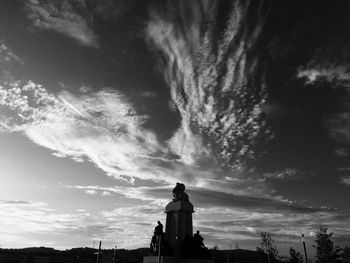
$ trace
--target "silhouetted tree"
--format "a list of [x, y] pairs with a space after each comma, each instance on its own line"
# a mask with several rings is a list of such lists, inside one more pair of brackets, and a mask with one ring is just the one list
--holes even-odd
[[319, 231], [316, 235], [316, 239], [315, 241], [317, 245], [313, 247], [317, 248], [316, 249], [316, 253], [315, 257], [316, 259], [316, 263], [334, 263], [341, 262], [340, 257], [341, 248], [338, 247], [334, 245], [334, 243], [332, 239], [333, 233], [327, 233], [328, 228], [324, 226], [321, 226]]
[[350, 247], [346, 246], [345, 246], [342, 253], [342, 262], [346, 263], [350, 263]]
[[261, 244], [260, 242], [261, 247], [258, 247], [257, 250], [259, 252], [265, 253], [267, 255], [269, 263], [270, 262], [274, 262], [276, 261], [278, 256], [278, 252], [275, 245], [274, 246], [275, 241], [272, 238], [269, 232], [262, 232], [261, 235]]
[[289, 252], [289, 257], [288, 262], [291, 263], [301, 263], [305, 260], [303, 260], [303, 255], [302, 257], [301, 253], [294, 251], [296, 250], [292, 248], [294, 247], [290, 247]]

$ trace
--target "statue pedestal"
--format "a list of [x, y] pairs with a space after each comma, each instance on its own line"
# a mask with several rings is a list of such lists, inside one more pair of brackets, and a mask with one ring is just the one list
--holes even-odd
[[174, 256], [180, 257], [181, 249], [181, 243], [186, 235], [193, 237], [192, 213], [194, 213], [193, 206], [190, 202], [184, 201], [177, 201], [175, 202], [171, 202], [166, 206], [165, 211], [167, 215], [166, 220], [166, 226], [165, 233], [167, 241], [171, 246], [173, 251]]
[[[203, 246], [202, 239], [199, 235], [194, 237], [193, 236], [193, 225], [192, 221], [193, 205], [188, 200], [188, 196], [184, 191], [186, 187], [182, 184], [177, 183], [177, 184], [173, 191], [173, 196], [176, 201], [171, 202], [166, 206], [165, 211], [166, 215], [165, 240], [162, 240], [164, 245], [161, 254], [160, 263], [212, 263], [215, 261], [205, 258], [212, 258], [208, 249]], [[143, 263], [158, 263], [158, 256], [145, 256], [143, 259]], [[201, 240], [197, 241], [199, 237]]]

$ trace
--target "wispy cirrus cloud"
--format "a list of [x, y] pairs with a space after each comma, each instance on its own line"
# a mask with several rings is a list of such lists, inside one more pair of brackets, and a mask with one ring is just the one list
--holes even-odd
[[[259, 4], [256, 11], [259, 23], [248, 28], [249, 2], [234, 1], [230, 7], [230, 16], [220, 28], [216, 19], [220, 7], [218, 2], [198, 1], [174, 3], [170, 1], [166, 1], [165, 5], [158, 9], [153, 9], [150, 14], [151, 18], [147, 30], [148, 35], [152, 43], [163, 52], [165, 58], [161, 70], [169, 86], [171, 97], [182, 117], [181, 126], [170, 142], [170, 146], [188, 163], [192, 163], [198, 158], [205, 158], [213, 153], [225, 165], [231, 167], [240, 167], [246, 165], [247, 160], [254, 160], [257, 154], [254, 147], [272, 135], [263, 118], [262, 106], [265, 102], [267, 94], [265, 88], [264, 77], [258, 69], [260, 65], [259, 57], [253, 52], [259, 42], [259, 36], [263, 29], [264, 21], [268, 13], [265, 3]], [[186, 16], [181, 14], [185, 10], [191, 14]]]
[[138, 114], [128, 98], [116, 90], [101, 90], [97, 92], [79, 93], [75, 95], [64, 90], [56, 94], [50, 92], [44, 87], [33, 82], [14, 81], [12, 82], [3, 82], [0, 88], [0, 107], [3, 109], [0, 114], [0, 128], [6, 132], [22, 132], [35, 143], [52, 150], [54, 155], [58, 157], [69, 157], [79, 162], [87, 159], [111, 176], [131, 182], [136, 178], [174, 184], [178, 180], [191, 183], [195, 185], [206, 178], [213, 178], [217, 177], [215, 168], [197, 166], [197, 164], [189, 165], [179, 160], [165, 142], [159, 142], [157, 137], [153, 131], [143, 128], [143, 124], [147, 121], [147, 116]]
[[264, 178], [282, 180], [291, 180], [300, 179], [302, 176], [304, 174], [296, 169], [290, 168], [285, 168], [284, 170], [278, 171], [271, 173], [267, 173], [263, 174], [263, 176]]
[[[143, 127], [148, 117], [137, 113], [133, 105], [127, 97], [116, 90], [102, 90], [95, 92], [91, 91], [82, 93], [74, 94], [64, 90], [56, 94], [50, 92], [44, 87], [33, 82], [13, 81], [15, 82], [4, 82], [0, 87], [0, 106], [3, 110], [0, 115], [0, 124], [2, 131], [23, 133], [35, 143], [51, 150], [56, 157], [69, 157], [78, 162], [83, 162], [86, 158], [109, 175], [132, 183], [135, 178], [173, 185], [177, 180], [199, 187], [223, 191], [234, 191], [238, 194], [264, 195], [272, 192], [269, 185], [254, 177], [246, 178], [244, 172], [234, 171], [225, 172], [217, 166], [215, 160], [209, 158], [197, 160], [193, 163], [178, 157], [167, 141], [160, 142], [154, 132]], [[194, 152], [198, 153], [201, 147]]]
[[[232, 193], [233, 189], [229, 192], [225, 192], [221, 190], [209, 190], [208, 188], [192, 187], [188, 187], [187, 191], [190, 195], [190, 200], [199, 208], [220, 207], [224, 209], [242, 209], [246, 211], [255, 211], [261, 213], [288, 213], [303, 214], [323, 212], [324, 213], [331, 213], [335, 211], [329, 208], [319, 208], [315, 207], [298, 205], [290, 201], [277, 196], [264, 197], [251, 195], [245, 195]], [[78, 185], [73, 186], [65, 186], [68, 188], [78, 189], [87, 192], [100, 193], [107, 192], [124, 196], [131, 199], [143, 201], [148, 201], [164, 207], [171, 199], [170, 193], [171, 193], [172, 186], [161, 186], [149, 187], [141, 186], [137, 187], [133, 186], [128, 187], [120, 186], [103, 187], [95, 185], [86, 186]]]
[[74, 39], [82, 45], [92, 47], [99, 47], [98, 39], [93, 29], [92, 22], [92, 15], [89, 13], [86, 1], [75, 0], [73, 1], [66, 1], [66, 0], [57, 2], [55, 1], [28, 0], [24, 1], [28, 18], [32, 21], [33, 26], [42, 29], [55, 31]]
[[21, 64], [22, 64], [25, 62], [20, 58], [8, 47], [4, 41], [0, 40], [0, 64], [3, 64], [8, 63], [6, 64], [13, 62], [17, 62]]
[[312, 61], [310, 61], [308, 65], [299, 69], [297, 76], [299, 78], [305, 78], [307, 84], [312, 85], [316, 88], [319, 83], [326, 82], [333, 87], [334, 92], [341, 94], [339, 97], [339, 104], [337, 108], [334, 112], [327, 114], [324, 123], [328, 131], [330, 137], [343, 145], [343, 148], [338, 149], [339, 156], [347, 156], [350, 142], [350, 69], [350, 65], [342, 62], [331, 62], [337, 59], [337, 57], [328, 58], [329, 62], [319, 54], [316, 54]]
[[46, 207], [47, 205], [47, 203], [43, 202], [36, 202], [25, 200], [0, 200], [0, 204], [3, 206], [15, 206], [38, 207]]
[[89, 189], [90, 190], [86, 190], [85, 192], [90, 195], [96, 195], [97, 193], [97, 191]]
[[350, 187], [350, 176], [345, 176], [341, 178], [341, 183], [346, 184], [344, 185], [349, 185]]
[[28, 0], [23, 0], [25, 13], [31, 22], [33, 27], [38, 29], [54, 31], [64, 35], [77, 41], [80, 45], [95, 48], [99, 48], [100, 46], [98, 34], [96, 31], [96, 18], [106, 20], [117, 20], [130, 10], [133, 6], [133, 1], [127, 0], [114, 1], [112, 0], [95, 1], [87, 0], [66, 0], [60, 1]]
[[152, 179], [157, 180], [158, 176], [149, 170], [149, 164], [163, 156], [166, 163], [165, 154], [154, 133], [142, 128], [143, 123], [148, 117], [138, 115], [126, 97], [116, 91], [103, 90], [96, 93], [84, 94], [76, 96], [64, 90], [56, 95], [47, 91], [43, 86], [31, 82], [25, 83], [19, 82], [7, 83], [0, 87], [0, 105], [10, 111], [3, 111], [1, 115], [1, 125], [4, 130], [15, 132], [23, 132], [34, 142], [52, 150], [60, 157], [69, 156], [79, 161], [86, 157], [107, 173], [123, 179], [137, 177], [144, 179]]
[[320, 64], [322, 65], [315, 65], [312, 67], [311, 65], [304, 69], [301, 68], [297, 73], [297, 77], [300, 78], [304, 77], [308, 80], [307, 81], [306, 83], [311, 84], [320, 79], [325, 79], [328, 81], [333, 81], [333, 80], [341, 82], [349, 83], [350, 81], [350, 74], [349, 76], [350, 71], [348, 66], [344, 65], [340, 65], [332, 64], [324, 65]]

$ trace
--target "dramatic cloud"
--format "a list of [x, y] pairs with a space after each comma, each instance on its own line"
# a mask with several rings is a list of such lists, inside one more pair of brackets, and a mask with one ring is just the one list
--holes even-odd
[[[305, 233], [307, 238], [313, 238], [315, 230], [322, 224], [328, 225], [337, 236], [348, 240], [350, 232], [342, 230], [347, 224], [349, 214], [345, 214], [334, 209], [299, 206], [285, 200], [275, 200], [230, 194], [197, 188], [190, 188], [186, 191], [190, 194], [190, 200], [195, 204], [194, 225], [205, 237], [207, 245], [212, 246], [216, 244], [223, 246], [234, 237], [237, 242], [245, 242], [250, 240], [250, 244], [258, 242], [260, 231], [271, 231], [281, 245], [296, 242], [300, 237], [301, 232]], [[145, 223], [141, 220], [142, 215], [147, 215], [147, 222], [156, 222], [163, 211], [164, 207], [170, 200], [171, 186], [147, 187], [126, 187], [114, 186], [110, 187], [92, 186], [68, 186], [66, 187], [80, 190], [105, 191], [132, 199], [152, 203], [147, 205], [137, 205], [128, 208], [124, 207], [101, 212], [112, 224], [123, 224], [124, 219], [129, 223], [127, 227]], [[151, 234], [139, 235], [141, 240], [147, 240]], [[131, 227], [129, 231], [134, 233], [135, 229]], [[252, 245], [251, 249], [256, 249]]]
[[[328, 130], [330, 137], [341, 143], [345, 144], [349, 149], [350, 139], [350, 64], [330, 63], [332, 62], [327, 63], [323, 62], [324, 58], [320, 57], [316, 57], [306, 68], [299, 70], [297, 77], [302, 78], [306, 78], [306, 83], [310, 85], [314, 85], [316, 89], [319, 83], [326, 82], [333, 86], [334, 92], [338, 92], [341, 96], [337, 110], [335, 112], [328, 114], [325, 124]], [[345, 149], [341, 151], [346, 154], [347, 149]]]
[[147, 116], [138, 115], [130, 101], [118, 91], [106, 90], [95, 92], [82, 93], [75, 95], [67, 91], [62, 91], [57, 94], [50, 93], [42, 86], [33, 82], [26, 82], [17, 81], [9, 83], [5, 82], [0, 88], [0, 106], [3, 110], [0, 115], [0, 126], [4, 132], [23, 132], [35, 143], [54, 151], [54, 155], [58, 157], [70, 157], [81, 163], [86, 158], [108, 174], [117, 178], [131, 182], [136, 178], [174, 184], [177, 181], [192, 182], [194, 186], [204, 180], [220, 176], [215, 169], [210, 167], [210, 163], [203, 167], [183, 163], [176, 159], [170, 149], [158, 141], [156, 135], [151, 131], [142, 127], [147, 120]]
[[[209, 190], [198, 187], [190, 187], [187, 191], [190, 195], [191, 199], [196, 205], [196, 207], [202, 208], [219, 207], [233, 209], [243, 209], [247, 211], [254, 211], [262, 213], [274, 213], [278, 212], [285, 213], [299, 213], [303, 214], [323, 212], [324, 213], [331, 213], [335, 211], [327, 208], [319, 208], [307, 206], [301, 206], [287, 200], [285, 200], [280, 197], [259, 197], [226, 193], [222, 191]], [[92, 186], [67, 186], [65, 187], [83, 190], [88, 194], [94, 194], [106, 192], [122, 195], [128, 198], [143, 201], [149, 201], [163, 206], [169, 203], [171, 190], [172, 186], [146, 187], [125, 187], [115, 186], [110, 187]]]
[[100, 47], [98, 33], [96, 29], [96, 20], [102, 19], [108, 21], [120, 19], [123, 15], [131, 9], [133, 5], [133, 0], [120, 0], [116, 1], [110, 0], [100, 0], [96, 1], [86, 0], [65, 0], [61, 1], [29, 0], [23, 0], [25, 7], [25, 12], [35, 28], [46, 30], [51, 30], [57, 32], [75, 40], [81, 45], [96, 48]]
[[25, 2], [27, 14], [35, 27], [47, 30], [52, 30], [63, 34], [78, 41], [80, 44], [91, 47], [98, 47], [98, 41], [92, 27], [92, 16], [88, 13], [88, 8], [85, 1], [76, 0], [72, 1], [68, 1], [66, 0], [57, 2], [55, 1], [27, 0]]
[[[135, 178], [174, 185], [178, 180], [195, 186], [225, 192], [229, 192], [234, 189], [237, 194], [251, 194], [255, 196], [263, 196], [269, 193], [273, 193], [269, 185], [260, 180], [256, 180], [255, 176], [246, 177], [247, 173], [236, 171], [225, 172], [217, 166], [216, 162], [211, 158], [197, 160], [193, 164], [190, 155], [187, 160], [183, 154], [181, 159], [177, 158], [173, 147], [168, 147], [167, 142], [159, 142], [155, 133], [142, 127], [147, 121], [147, 116], [138, 114], [129, 99], [116, 90], [105, 90], [80, 93], [75, 95], [67, 91], [62, 91], [57, 94], [52, 93], [42, 86], [33, 82], [13, 81], [15, 82], [5, 82], [0, 87], [0, 106], [3, 110], [0, 115], [0, 128], [6, 132], [22, 132], [37, 144], [52, 150], [54, 155], [58, 157], [70, 157], [78, 162], [83, 162], [85, 157], [109, 175], [133, 183]], [[178, 144], [185, 142], [175, 135], [170, 141], [179, 140]], [[191, 145], [185, 145], [184, 147], [198, 146], [193, 140]], [[198, 148], [194, 151], [198, 153]]]
[[269, 178], [281, 180], [287, 180], [300, 179], [303, 174], [302, 173], [297, 171], [296, 169], [287, 168], [283, 171], [278, 171], [271, 173], [266, 173], [262, 176], [265, 178]]
[[24, 83], [17, 81], [0, 87], [0, 105], [10, 110], [8, 116], [4, 110], [1, 115], [1, 127], [9, 131], [23, 131], [31, 140], [40, 145], [53, 150], [56, 156], [70, 156], [79, 161], [86, 156], [100, 168], [109, 174], [123, 179], [137, 177], [158, 180], [156, 173], [149, 172], [149, 164], [162, 155], [162, 149], [153, 133], [142, 128], [143, 123], [148, 117], [137, 115], [133, 107], [124, 96], [116, 91], [104, 91], [76, 96], [64, 91], [57, 95], [50, 93], [43, 87], [32, 82]]
[[[195, 1], [174, 3], [167, 0], [165, 5], [157, 9], [152, 10], [147, 32], [150, 39], [164, 54], [164, 76], [170, 88], [171, 97], [182, 117], [181, 126], [170, 142], [171, 148], [180, 155], [186, 163], [191, 163], [200, 158], [204, 158], [214, 152], [221, 163], [234, 167], [239, 167], [256, 158], [256, 147], [264, 140], [272, 136], [263, 117], [262, 107], [266, 99], [264, 76], [259, 69], [262, 65], [257, 54], [256, 49], [268, 10], [263, 2], [258, 5], [254, 11], [256, 24], [247, 23], [251, 11], [249, 1], [236, 1], [231, 4], [228, 19], [221, 23], [216, 20], [220, 10], [220, 3], [211, 1]], [[183, 11], [188, 14], [182, 16]]]
[[22, 64], [25, 63], [8, 47], [5, 43], [5, 42], [0, 40], [0, 65], [3, 64], [8, 64], [12, 62], [18, 62]]
[[[0, 201], [1, 235], [8, 246], [91, 246], [93, 240], [103, 240], [105, 247], [131, 248], [148, 246], [156, 221], [165, 221], [164, 206], [171, 201], [173, 188], [176, 182], [183, 182], [194, 206], [194, 230], [200, 230], [208, 246], [226, 247], [233, 238], [243, 247], [255, 250], [261, 231], [270, 231], [278, 242], [288, 247], [298, 240], [302, 231], [311, 241], [320, 224], [326, 224], [344, 244], [350, 239], [348, 224], [350, 217], [345, 201], [349, 185], [350, 125], [350, 75], [348, 43], [330, 36], [348, 34], [338, 26], [345, 23], [344, 17], [325, 16], [323, 7], [302, 2], [234, 0], [229, 1], [193, 0], [138, 1], [132, 0], [23, 0], [6, 2], [2, 29], [4, 41], [0, 39], [0, 142], [6, 146], [1, 148], [3, 183], [10, 188], [20, 183], [20, 187], [3, 192]], [[152, 70], [156, 61], [158, 67], [159, 75]], [[30, 201], [34, 193], [37, 201]], [[325, 34], [324, 30], [336, 33]]]
[[307, 84], [311, 84], [320, 79], [325, 79], [328, 81], [334, 81], [332, 80], [343, 82], [350, 84], [350, 76], [349, 67], [347, 67], [343, 65], [339, 66], [333, 65], [320, 65], [320, 68], [310, 68], [299, 70], [297, 77], [301, 78], [306, 76], [307, 80]]
[[341, 179], [341, 183], [346, 184], [344, 185], [349, 185], [350, 187], [350, 176], [346, 176]]

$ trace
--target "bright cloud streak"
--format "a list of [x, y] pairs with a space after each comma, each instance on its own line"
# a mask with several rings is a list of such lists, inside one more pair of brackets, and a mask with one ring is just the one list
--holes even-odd
[[165, 143], [161, 144], [153, 132], [142, 127], [147, 120], [147, 116], [138, 115], [127, 98], [117, 91], [102, 90], [94, 93], [74, 95], [67, 91], [63, 91], [56, 95], [47, 91], [47, 89], [33, 82], [23, 83], [19, 81], [4, 83], [0, 88], [0, 105], [7, 110], [2, 112], [0, 122], [3, 131], [18, 132], [23, 132], [35, 143], [54, 151], [54, 155], [58, 157], [70, 157], [80, 162], [87, 158], [108, 174], [116, 178], [133, 182], [134, 178], [145, 180], [151, 180], [173, 184], [178, 180], [182, 180], [186, 182], [191, 182], [195, 185], [206, 178], [214, 178], [218, 176], [214, 170], [186, 164], [170, 158], [171, 149], [167, 148]]
[[34, 142], [40, 145], [53, 150], [57, 156], [70, 156], [77, 160], [87, 157], [100, 168], [109, 174], [122, 179], [127, 179], [132, 181], [134, 176], [143, 179], [165, 180], [154, 173], [147, 171], [150, 162], [165, 153], [153, 133], [142, 128], [142, 124], [146, 120], [146, 116], [139, 116], [125, 97], [116, 91], [101, 91], [87, 95], [85, 94], [76, 96], [64, 91], [57, 96], [48, 92], [43, 86], [30, 82], [23, 84], [19, 81], [0, 87], [0, 104], [17, 113], [19, 118], [10, 114], [6, 116], [2, 115], [2, 127], [10, 131], [22, 131]]
[[345, 177], [341, 178], [341, 183], [346, 184], [344, 185], [349, 185], [350, 187], [350, 176], [343, 176]]
[[[193, 186], [230, 191], [235, 188], [237, 193], [263, 193], [269, 187], [262, 182], [244, 178], [244, 174], [238, 171], [225, 173], [227, 179], [223, 175], [223, 171], [217, 168], [215, 161], [209, 158], [196, 160], [192, 165], [191, 161], [172, 159], [174, 147], [169, 147], [166, 142], [159, 142], [155, 134], [151, 131], [142, 127], [147, 120], [147, 116], [138, 115], [133, 106], [125, 96], [117, 91], [104, 90], [74, 95], [65, 90], [55, 94], [48, 92], [46, 88], [33, 82], [24, 83], [20, 81], [15, 81], [10, 83], [6, 82], [0, 87], [0, 106], [6, 109], [0, 116], [1, 126], [4, 131], [17, 132], [22, 132], [37, 144], [52, 150], [57, 157], [69, 157], [81, 163], [85, 157], [109, 175], [122, 180], [126, 180], [132, 183], [136, 177], [142, 180], [151, 180], [169, 184], [173, 184], [177, 181], [190, 182]], [[187, 142], [175, 136], [169, 141]], [[203, 147], [198, 144], [194, 151], [197, 155]], [[234, 177], [238, 180], [230, 183], [226, 181]], [[252, 184], [257, 186], [252, 188]]]
[[[121, 235], [127, 231], [135, 233], [141, 233], [144, 225], [140, 224], [142, 220], [141, 217], [135, 217], [131, 210], [135, 213], [140, 213], [140, 209], [145, 212], [148, 206], [137, 207], [130, 209], [129, 213], [105, 212], [103, 211], [99, 214], [91, 214], [84, 210], [73, 213], [62, 213], [49, 208], [43, 203], [23, 201], [25, 204], [17, 202], [2, 200], [0, 203], [0, 210], [1, 222], [0, 231], [5, 242], [1, 245], [18, 247], [19, 246], [39, 246], [43, 244], [48, 245], [52, 244], [52, 246], [65, 248], [68, 246], [77, 246], [75, 245], [86, 246], [92, 244], [92, 240], [103, 240], [105, 246], [113, 246], [115, 241], [124, 247], [131, 247], [135, 244], [143, 246], [148, 243], [148, 232], [140, 240], [136, 234], [134, 239], [130, 238], [126, 241]], [[71, 238], [54, 243], [50, 240], [69, 234]], [[34, 233], [38, 235], [39, 240], [31, 241], [25, 237], [30, 237]], [[126, 220], [120, 220], [123, 216]], [[121, 208], [120, 211], [125, 210], [125, 208]], [[15, 228], [17, 233], [13, 232]], [[22, 233], [19, 237], [18, 233]]]

